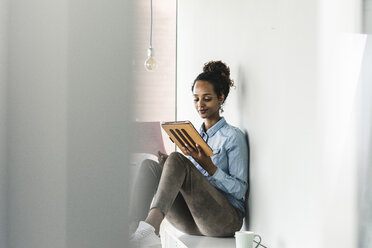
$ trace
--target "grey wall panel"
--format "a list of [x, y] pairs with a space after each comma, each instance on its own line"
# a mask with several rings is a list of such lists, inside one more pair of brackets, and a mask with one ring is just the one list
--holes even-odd
[[7, 70], [8, 69], [7, 62], [8, 55], [7, 51], [8, 45], [8, 0], [0, 0], [0, 247], [7, 248], [7, 226], [8, 222], [7, 215], [7, 184], [8, 180], [7, 175], [7, 139], [6, 135], [7, 125]]
[[67, 136], [67, 248], [78, 248], [126, 247], [127, 228], [126, 223], [128, 174], [129, 166], [127, 141], [133, 141], [127, 136], [131, 133], [129, 126], [131, 106], [131, 90], [134, 83], [131, 79], [130, 39], [131, 35], [131, 9], [130, 1], [114, 0], [108, 2], [96, 0], [91, 1], [79, 0], [70, 0], [69, 4], [70, 8], [69, 31], [69, 54], [68, 63], [69, 79], [68, 83]]
[[[126, 246], [126, 240], [127, 166], [126, 168], [128, 123], [130, 119], [131, 89], [131, 41], [131, 9], [129, 1], [114, 0], [109, 2], [93, 1], [35, 1], [15, 0], [9, 2], [9, 87], [7, 103], [9, 120], [7, 145], [8, 149], [8, 184], [9, 248], [122, 247]], [[3, 103], [1, 98], [0, 111], [2, 111]]]
[[9, 207], [8, 211], [9, 219], [9, 247], [16, 248], [26, 247], [33, 248], [45, 248], [50, 247], [65, 248], [66, 172], [66, 97], [67, 75], [67, 26], [68, 8], [66, 2], [57, 0], [47, 1], [31, 1], [16, 0], [10, 1], [9, 50], [9, 77], [8, 114], [9, 118], [8, 137], [8, 153]]

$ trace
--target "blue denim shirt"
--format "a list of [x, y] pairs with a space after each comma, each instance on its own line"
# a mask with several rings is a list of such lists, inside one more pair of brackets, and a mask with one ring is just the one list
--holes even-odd
[[204, 123], [202, 125], [199, 131], [201, 136], [212, 149], [214, 154], [211, 158], [214, 165], [218, 167], [215, 173], [211, 177], [191, 156], [187, 156], [190, 160], [197, 168], [208, 180], [213, 185], [222, 192], [223, 195], [230, 201], [232, 205], [236, 207], [245, 215], [245, 194], [247, 190], [248, 168], [248, 152], [247, 145], [244, 133], [239, 128], [229, 125], [225, 120], [223, 116], [218, 122], [205, 132]]

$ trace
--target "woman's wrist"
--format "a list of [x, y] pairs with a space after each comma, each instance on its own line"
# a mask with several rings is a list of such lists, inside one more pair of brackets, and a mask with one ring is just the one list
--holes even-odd
[[214, 165], [212, 161], [210, 161], [210, 162], [206, 164], [206, 168], [204, 168], [208, 173], [210, 176], [213, 176], [217, 169], [218, 168]]

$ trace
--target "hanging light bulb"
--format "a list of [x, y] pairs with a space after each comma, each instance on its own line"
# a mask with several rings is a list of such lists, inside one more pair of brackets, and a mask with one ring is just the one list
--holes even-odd
[[147, 54], [148, 52], [148, 57], [145, 62], [144, 65], [147, 71], [153, 71], [157, 68], [157, 64], [155, 59], [154, 56], [154, 50], [151, 46], [149, 49], [148, 47]]
[[150, 46], [147, 51], [148, 58], [146, 60], [144, 64], [145, 67], [147, 71], [153, 71], [157, 68], [157, 64], [155, 59], [154, 56], [154, 50], [152, 47], [152, 31], [153, 15], [152, 0], [151, 1], [151, 15], [150, 32]]

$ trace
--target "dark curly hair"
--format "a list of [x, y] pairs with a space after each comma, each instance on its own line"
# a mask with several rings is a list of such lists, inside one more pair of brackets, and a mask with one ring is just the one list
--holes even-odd
[[230, 79], [230, 69], [226, 64], [221, 61], [210, 61], [206, 63], [205, 63], [203, 68], [203, 72], [198, 75], [194, 81], [192, 86], [192, 90], [193, 92], [196, 81], [202, 80], [203, 81], [207, 81], [213, 85], [215, 93], [217, 94], [218, 98], [220, 98], [223, 94], [225, 97], [225, 101], [229, 93], [231, 87], [235, 86], [234, 85], [233, 80]]

